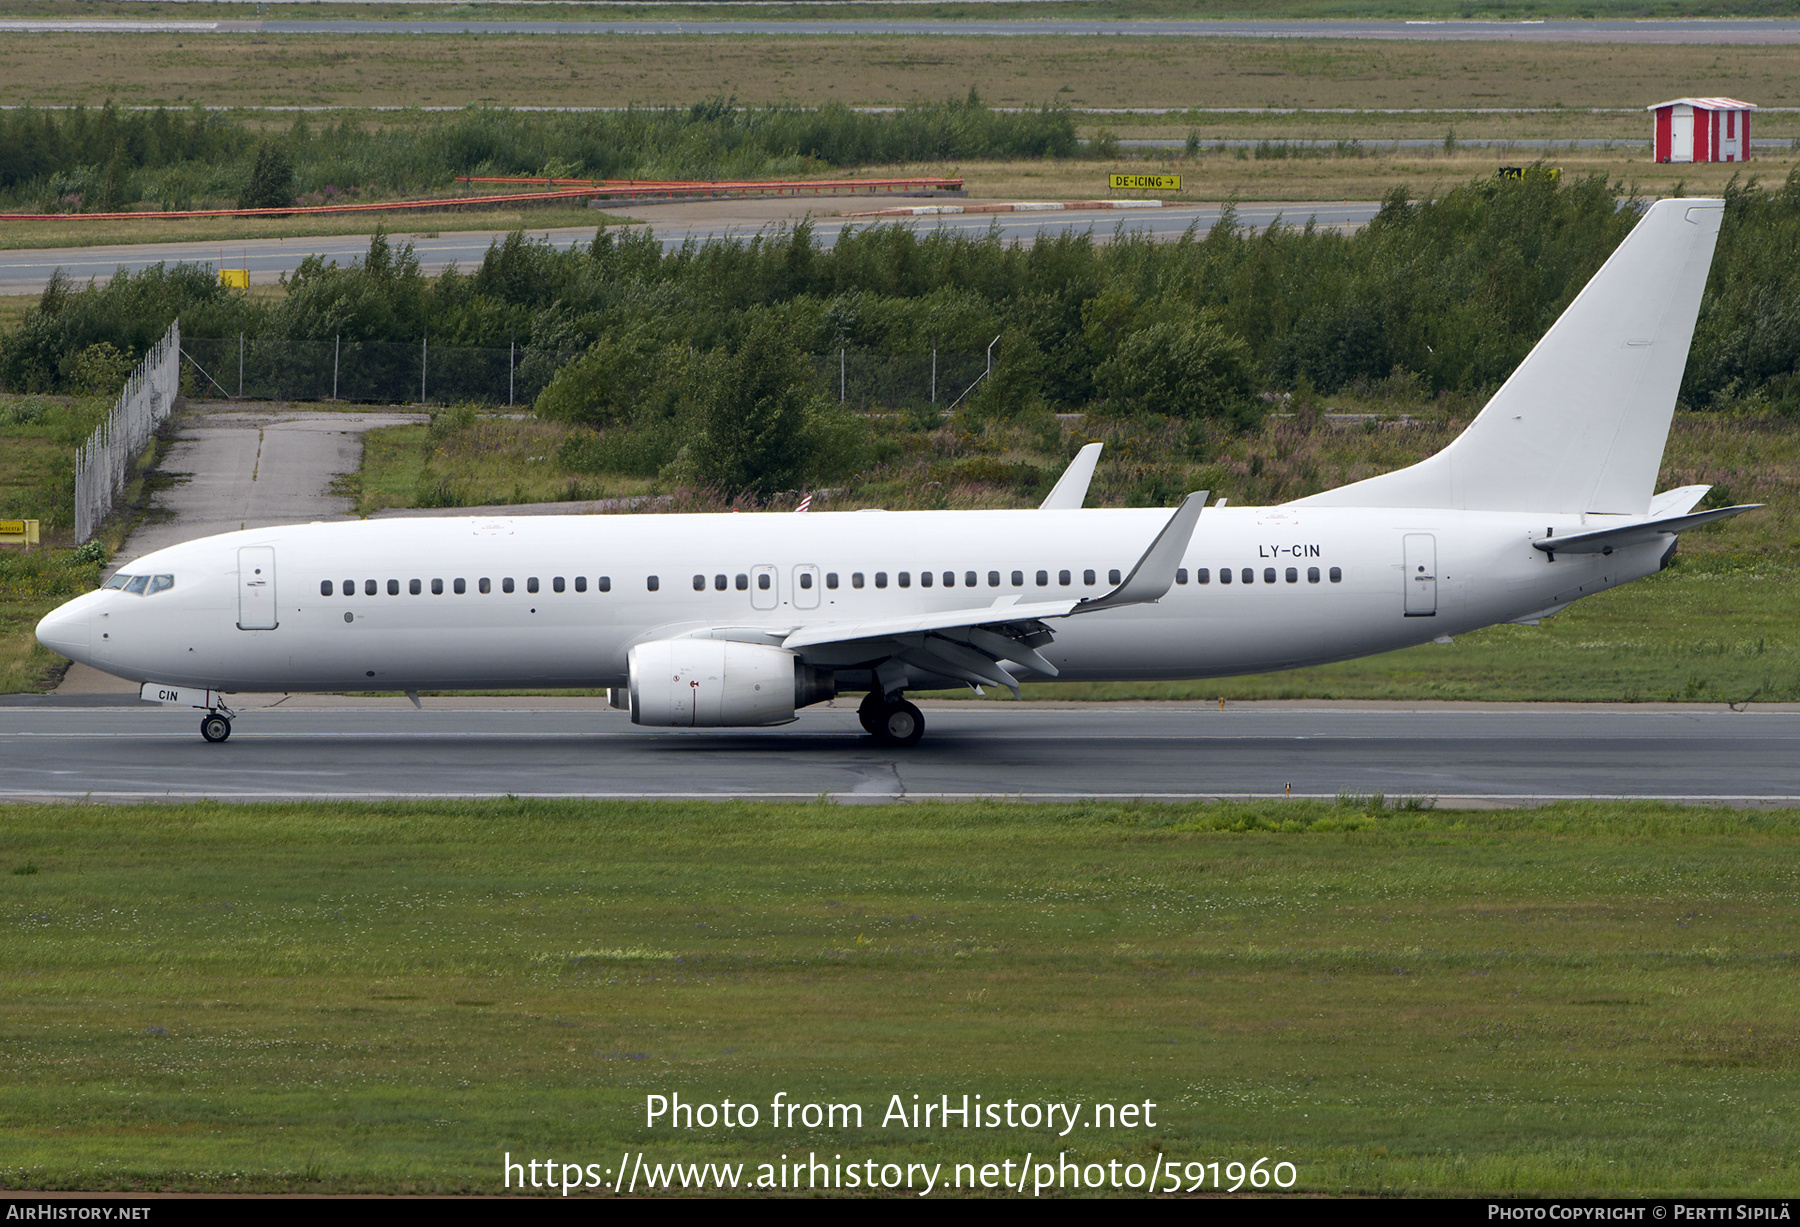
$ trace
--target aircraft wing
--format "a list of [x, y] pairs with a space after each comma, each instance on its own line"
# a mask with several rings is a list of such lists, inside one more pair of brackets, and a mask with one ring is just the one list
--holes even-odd
[[891, 657], [926, 671], [958, 678], [972, 685], [1002, 685], [1018, 694], [1018, 683], [1006, 663], [1054, 678], [1059, 670], [1036, 650], [1054, 637], [1042, 621], [1157, 601], [1173, 586], [1175, 571], [1205, 506], [1207, 491], [1189, 493], [1120, 585], [1099, 597], [1027, 602], [1013, 594], [988, 605], [871, 620], [807, 624], [797, 627], [780, 640], [789, 649], [857, 643], [869, 645], [869, 655]]
[[1698, 526], [1760, 508], [1761, 504], [1735, 506], [1692, 514], [1669, 517], [1561, 537], [1549, 537], [1532, 542], [1535, 548], [1548, 554], [1565, 553], [1598, 553], [1609, 554], [1616, 549], [1653, 540], [1660, 536], [1673, 535]]

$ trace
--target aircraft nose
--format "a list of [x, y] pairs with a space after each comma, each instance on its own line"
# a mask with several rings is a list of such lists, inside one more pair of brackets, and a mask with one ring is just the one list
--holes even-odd
[[85, 661], [90, 651], [91, 624], [92, 616], [84, 601], [78, 600], [63, 605], [47, 614], [38, 624], [35, 631], [38, 641], [50, 650], [77, 661]]

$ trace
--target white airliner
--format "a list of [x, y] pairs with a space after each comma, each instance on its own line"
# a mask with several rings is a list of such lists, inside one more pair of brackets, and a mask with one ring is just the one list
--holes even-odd
[[142, 698], [203, 708], [202, 736], [217, 743], [230, 736], [232, 693], [452, 689], [608, 687], [638, 725], [715, 727], [781, 724], [841, 691], [866, 691], [861, 722], [883, 744], [913, 745], [924, 727], [907, 689], [1017, 686], [1021, 681], [1187, 679], [1284, 669], [1384, 652], [1503, 622], [1534, 622], [1581, 598], [1654, 573], [1669, 562], [1679, 532], [1750, 508], [1691, 513], [1707, 487], [1653, 490], [1723, 211], [1719, 199], [1657, 202], [1462, 435], [1423, 463], [1277, 507], [1205, 507], [1205, 493], [1190, 494], [1176, 511], [1081, 509], [1099, 446], [1084, 448], [1039, 510], [419, 519], [277, 527], [212, 536], [154, 552], [42, 619], [36, 634], [49, 649], [142, 685]]

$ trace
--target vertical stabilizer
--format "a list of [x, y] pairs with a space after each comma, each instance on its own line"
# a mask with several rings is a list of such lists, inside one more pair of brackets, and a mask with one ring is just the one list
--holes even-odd
[[1722, 199], [1675, 199], [1656, 202], [1460, 437], [1441, 452], [1419, 464], [1297, 501], [1302, 505], [1423, 507], [1477, 510], [1526, 510], [1643, 515], [1648, 510], [1722, 217]]

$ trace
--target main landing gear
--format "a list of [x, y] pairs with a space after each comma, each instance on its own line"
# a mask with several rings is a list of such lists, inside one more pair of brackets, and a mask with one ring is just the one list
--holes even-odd
[[859, 720], [866, 731], [882, 744], [897, 747], [909, 747], [915, 745], [923, 735], [925, 724], [922, 713], [916, 706], [897, 695], [889, 698], [878, 691], [871, 691], [861, 704], [858, 712]]
[[212, 743], [222, 743], [230, 737], [232, 728], [231, 713], [222, 706], [208, 712], [203, 718], [201, 724], [201, 733], [205, 741]]

